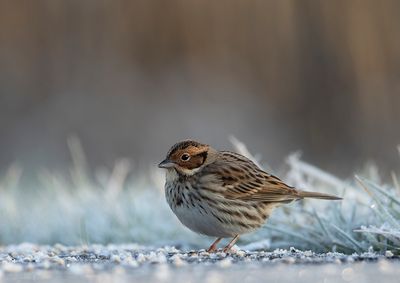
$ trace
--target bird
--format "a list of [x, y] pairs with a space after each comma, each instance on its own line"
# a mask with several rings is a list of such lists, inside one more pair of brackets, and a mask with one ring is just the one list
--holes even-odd
[[306, 198], [312, 198], [330, 200], [339, 200], [343, 198], [323, 193], [300, 190], [288, 185], [277, 177], [264, 171], [249, 159], [242, 155], [231, 151], [219, 151], [208, 145], [192, 140], [184, 140], [173, 145], [167, 153], [166, 157], [157, 167], [166, 169], [165, 186], [164, 186], [166, 201], [173, 212], [184, 226], [197, 233], [217, 238], [206, 251], [210, 253], [217, 251], [217, 245], [224, 238], [233, 238], [223, 249], [222, 252], [229, 252], [241, 235], [252, 232], [260, 228], [270, 216], [273, 210], [281, 205]]

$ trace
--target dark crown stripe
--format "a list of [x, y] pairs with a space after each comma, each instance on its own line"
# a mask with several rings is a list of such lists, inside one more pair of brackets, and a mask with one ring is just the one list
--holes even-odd
[[205, 145], [192, 140], [186, 140], [181, 142], [180, 142], [174, 145], [170, 150], [167, 155], [168, 156], [169, 156], [175, 153], [176, 151], [187, 148], [187, 147], [192, 146], [196, 147], [207, 146]]

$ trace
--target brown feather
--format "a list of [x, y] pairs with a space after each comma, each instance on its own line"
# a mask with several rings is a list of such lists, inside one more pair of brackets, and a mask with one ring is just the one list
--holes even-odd
[[216, 161], [203, 169], [207, 173], [211, 174], [214, 172], [219, 178], [222, 186], [225, 190], [221, 192], [225, 198], [232, 199], [236, 199], [263, 202], [280, 202], [285, 203], [304, 198], [337, 199], [341, 199], [334, 196], [320, 193], [308, 192], [300, 191], [286, 184], [277, 177], [267, 173], [262, 170], [250, 160], [245, 157], [235, 153], [222, 151]]

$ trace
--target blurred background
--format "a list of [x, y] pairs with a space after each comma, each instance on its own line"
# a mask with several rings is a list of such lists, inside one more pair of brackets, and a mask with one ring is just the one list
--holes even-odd
[[400, 1], [357, 1], [232, 1], [134, 1], [62, 0], [14, 1], [0, 0], [0, 173], [16, 161], [29, 172], [41, 167], [62, 169], [71, 162], [66, 141], [71, 134], [79, 137], [91, 166], [110, 165], [119, 157], [127, 157], [135, 161], [135, 168], [147, 168], [162, 159], [170, 146], [182, 138], [193, 138], [221, 149], [231, 149], [228, 136], [233, 135], [245, 142], [252, 152], [261, 153], [264, 160], [273, 166], [279, 166], [290, 152], [301, 150], [305, 160], [341, 176], [350, 176], [368, 160], [374, 160], [383, 171], [399, 167], [396, 147], [400, 142]]

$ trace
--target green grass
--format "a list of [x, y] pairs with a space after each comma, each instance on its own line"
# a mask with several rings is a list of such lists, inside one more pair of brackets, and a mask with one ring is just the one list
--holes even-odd
[[[155, 168], [145, 174], [133, 173], [129, 161], [122, 159], [117, 161], [112, 169], [92, 170], [88, 168], [83, 149], [75, 137], [68, 141], [73, 162], [68, 172], [58, 172], [42, 169], [37, 173], [38, 185], [25, 185], [20, 181], [24, 170], [15, 164], [0, 178], [0, 244], [14, 244], [22, 242], [31, 242], [43, 244], [61, 243], [71, 245], [94, 243], [119, 243], [134, 242], [157, 246], [166, 244], [177, 245], [187, 248], [206, 247], [213, 239], [194, 234], [182, 226], [167, 206], [164, 199], [163, 186], [164, 179], [163, 172]], [[375, 251], [382, 252], [389, 250], [396, 254], [400, 254], [400, 191], [398, 179], [393, 172], [393, 184], [383, 184], [374, 170], [370, 170], [351, 180], [342, 180], [301, 160], [299, 154], [293, 154], [287, 159], [288, 169], [284, 172], [279, 172], [285, 181], [299, 188], [335, 194], [343, 197], [344, 201], [305, 200], [286, 205], [276, 210], [264, 228], [255, 233], [243, 236], [238, 245], [245, 247], [249, 244], [270, 249], [292, 247], [320, 252], [337, 251], [346, 253]], [[237, 151], [254, 159], [244, 144], [233, 138], [232, 142]], [[269, 168], [259, 161], [262, 167]]]

